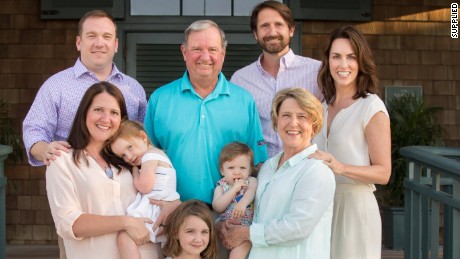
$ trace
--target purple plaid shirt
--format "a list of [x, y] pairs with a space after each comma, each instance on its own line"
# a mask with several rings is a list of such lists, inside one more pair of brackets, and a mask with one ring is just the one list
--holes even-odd
[[[52, 76], [41, 86], [29, 111], [23, 122], [23, 139], [30, 164], [37, 167], [44, 164], [34, 158], [30, 153], [31, 146], [40, 141], [50, 142], [54, 141], [67, 140], [77, 109], [84, 94], [89, 87], [95, 83], [99, 82], [96, 76], [85, 67], [78, 58], [74, 66], [60, 72]], [[121, 91], [125, 99], [129, 118], [137, 121], [142, 122], [144, 118], [146, 109], [146, 96], [145, 91], [141, 85], [134, 79], [120, 72], [113, 63], [112, 72], [105, 80], [117, 86]]]

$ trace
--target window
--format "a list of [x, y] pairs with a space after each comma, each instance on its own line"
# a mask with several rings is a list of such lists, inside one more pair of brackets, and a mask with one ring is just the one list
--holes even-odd
[[130, 14], [133, 16], [249, 16], [252, 9], [255, 5], [263, 1], [264, 0], [130, 0], [131, 6]]
[[371, 21], [371, 0], [323, 0], [319, 1], [315, 0], [289, 0], [287, 4], [292, 11], [295, 19], [304, 20], [331, 20], [354, 21]]
[[41, 19], [79, 19], [87, 12], [96, 9], [104, 10], [111, 14], [115, 19], [120, 18], [124, 18], [124, 0], [41, 0]]
[[[183, 33], [157, 32], [152, 32], [148, 33], [127, 33], [127, 63], [126, 72], [137, 79], [145, 89], [148, 97], [157, 88], [181, 77], [186, 69], [182, 54], [180, 50], [180, 44], [183, 40]], [[260, 47], [255, 42], [251, 33], [226, 33], [226, 37], [229, 42], [226, 52], [226, 57], [222, 71], [228, 80], [235, 71], [255, 61], [261, 53]]]

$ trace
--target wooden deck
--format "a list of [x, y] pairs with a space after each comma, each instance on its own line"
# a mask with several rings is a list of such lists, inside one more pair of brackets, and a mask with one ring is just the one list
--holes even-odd
[[6, 259], [59, 259], [59, 249], [57, 245], [7, 245], [6, 250]]
[[[7, 249], [6, 259], [59, 259], [59, 253], [57, 245], [7, 245]], [[387, 248], [382, 248], [382, 259], [404, 259], [404, 251], [396, 251], [385, 249]]]

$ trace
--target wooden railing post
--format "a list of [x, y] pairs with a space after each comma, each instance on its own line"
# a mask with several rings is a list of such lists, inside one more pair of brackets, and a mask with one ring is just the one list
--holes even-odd
[[[460, 258], [460, 209], [455, 209], [454, 207], [452, 214], [452, 231], [453, 229], [452, 238], [452, 257], [450, 258]], [[452, 193], [453, 199], [458, 200], [460, 200], [460, 179], [453, 179], [452, 188], [453, 188]]]
[[400, 154], [407, 159], [407, 174], [404, 181], [405, 195], [405, 248], [404, 259], [413, 259], [438, 258], [440, 241], [438, 237], [440, 229], [440, 213], [441, 205], [444, 209], [443, 236], [443, 258], [452, 259], [460, 259], [460, 148], [447, 148], [414, 146], [412, 147], [405, 147], [400, 150]]
[[[404, 226], [405, 230], [404, 232], [405, 238], [405, 242], [404, 246], [405, 248], [404, 259], [411, 259], [411, 255], [413, 254], [413, 242], [412, 240], [413, 236], [412, 232], [413, 228], [411, 225], [412, 223], [413, 212], [414, 214], [413, 205], [413, 192], [409, 188], [405, 188], [405, 221]], [[414, 175], [414, 163], [409, 161], [405, 164], [407, 164], [407, 173], [405, 181], [413, 181]]]

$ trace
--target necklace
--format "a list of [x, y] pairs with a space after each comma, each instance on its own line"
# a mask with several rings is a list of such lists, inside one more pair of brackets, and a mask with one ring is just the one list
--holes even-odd
[[107, 164], [105, 166], [98, 161], [89, 151], [85, 149], [85, 150], [96, 162], [100, 167], [104, 169], [106, 175], [111, 179], [113, 179], [113, 172], [107, 162], [104, 160]]

